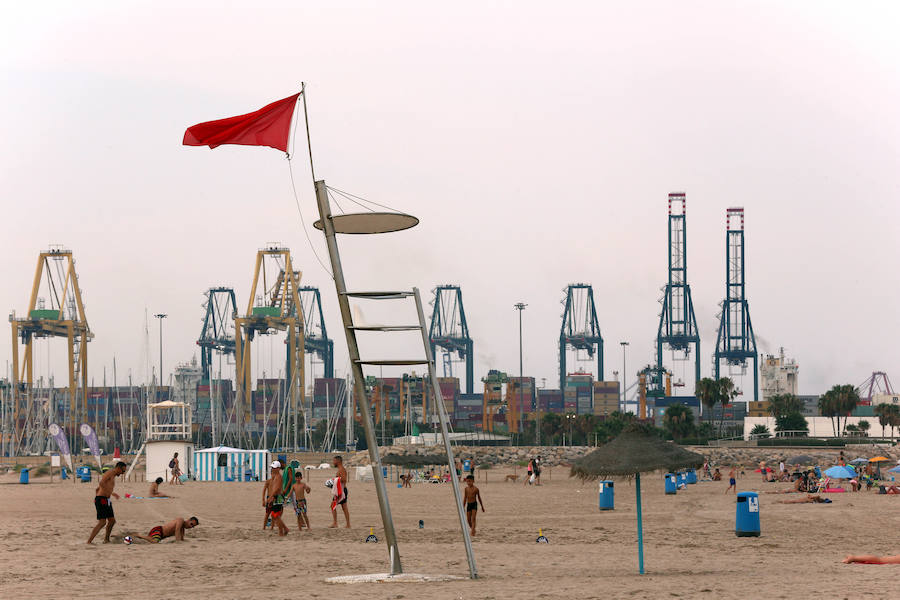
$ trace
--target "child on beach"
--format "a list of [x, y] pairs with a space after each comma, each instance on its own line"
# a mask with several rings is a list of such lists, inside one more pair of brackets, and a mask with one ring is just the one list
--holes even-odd
[[727, 489], [726, 487], [725, 494], [732, 490], [736, 495], [736, 467], [732, 465], [729, 475], [729, 485]]
[[310, 530], [310, 526], [307, 511], [307, 501], [304, 494], [310, 492], [311, 488], [302, 480], [302, 472], [296, 470], [295, 475], [295, 481], [292, 487], [292, 497], [298, 524], [298, 531], [302, 529], [305, 523], [306, 528]]
[[478, 504], [481, 503], [482, 512], [485, 512], [482, 498], [481, 498], [479, 489], [474, 484], [474, 476], [469, 474], [466, 478], [466, 486], [463, 491], [463, 501], [466, 508], [467, 520], [471, 530], [471, 535], [475, 535], [476, 531], [476, 524]]

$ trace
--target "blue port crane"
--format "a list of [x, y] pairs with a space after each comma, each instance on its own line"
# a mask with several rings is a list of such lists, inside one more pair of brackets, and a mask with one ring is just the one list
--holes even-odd
[[305, 325], [305, 352], [317, 355], [323, 363], [324, 371], [324, 378], [334, 378], [334, 342], [328, 337], [324, 317], [320, 292], [318, 288], [309, 286], [302, 286], [298, 289]]
[[565, 291], [567, 295], [562, 302], [565, 308], [562, 317], [562, 324], [559, 342], [559, 369], [560, 389], [565, 390], [566, 366], [566, 351], [570, 347], [576, 350], [584, 350], [592, 359], [596, 354], [597, 364], [596, 381], [603, 381], [603, 342], [597, 316], [592, 286], [584, 283], [574, 283], [568, 285]]
[[429, 341], [433, 356], [436, 356], [436, 348], [442, 348], [446, 352], [444, 360], [444, 374], [447, 378], [452, 376], [452, 362], [450, 358], [454, 352], [465, 361], [465, 388], [467, 394], [472, 394], [474, 387], [474, 368], [473, 341], [469, 333], [460, 287], [456, 285], [439, 285], [433, 290], [434, 296], [432, 302], [433, 310], [429, 332]]
[[689, 360], [693, 345], [695, 378], [695, 385], [700, 379], [700, 337], [693, 305], [690, 286], [687, 281], [686, 193], [675, 192], [668, 195], [668, 278], [663, 297], [657, 339], [657, 367], [663, 370], [663, 351], [665, 347], [681, 354], [684, 360]]
[[742, 370], [746, 369], [748, 359], [753, 362], [754, 401], [758, 401], [758, 353], [745, 292], [744, 208], [727, 208], [726, 213], [726, 295], [722, 305], [719, 328], [714, 356], [714, 370], [716, 379], [720, 378], [720, 366], [723, 361], [730, 366], [739, 366]]
[[237, 311], [235, 295], [232, 287], [212, 287], [206, 291], [205, 312], [201, 333], [196, 343], [201, 349], [201, 361], [202, 377], [209, 382], [213, 351], [225, 355], [234, 355], [235, 349], [234, 317]]

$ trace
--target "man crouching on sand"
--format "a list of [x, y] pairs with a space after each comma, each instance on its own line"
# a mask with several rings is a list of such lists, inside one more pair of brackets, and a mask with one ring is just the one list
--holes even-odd
[[151, 529], [146, 537], [138, 534], [133, 534], [133, 536], [155, 544], [166, 538], [174, 535], [176, 541], [184, 541], [184, 529], [191, 529], [200, 524], [196, 517], [191, 517], [188, 519], [178, 518], [170, 521], [160, 526], [156, 526]]
[[124, 474], [127, 468], [126, 462], [118, 462], [114, 467], [102, 475], [95, 493], [95, 498], [94, 502], [97, 516], [97, 523], [90, 534], [87, 544], [91, 544], [94, 538], [105, 525], [106, 529], [104, 543], [109, 543], [112, 529], [116, 521], [111, 503], [110, 496], [114, 497], [118, 500], [120, 496], [114, 492], [115, 481], [115, 477]]

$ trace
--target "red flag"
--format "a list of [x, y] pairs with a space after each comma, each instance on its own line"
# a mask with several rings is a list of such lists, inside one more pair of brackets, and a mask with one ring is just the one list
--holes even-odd
[[286, 152], [291, 122], [296, 102], [300, 93], [272, 103], [254, 112], [238, 116], [201, 123], [188, 128], [184, 133], [183, 145], [200, 146], [207, 145], [212, 149], [224, 144], [267, 146], [279, 149]]

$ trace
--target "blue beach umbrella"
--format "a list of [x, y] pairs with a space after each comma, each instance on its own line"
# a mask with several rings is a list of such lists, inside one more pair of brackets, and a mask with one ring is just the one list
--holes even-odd
[[868, 463], [868, 459], [862, 458], [857, 458], [849, 462], [852, 464], [864, 464]]
[[833, 466], [824, 472], [825, 476], [836, 479], [852, 479], [856, 477], [855, 471], [848, 467], [844, 466]]
[[900, 465], [898, 465], [888, 470], [887, 472], [896, 473], [900, 473]]

